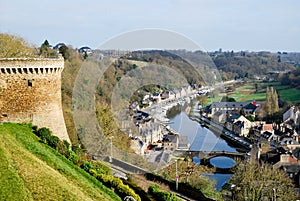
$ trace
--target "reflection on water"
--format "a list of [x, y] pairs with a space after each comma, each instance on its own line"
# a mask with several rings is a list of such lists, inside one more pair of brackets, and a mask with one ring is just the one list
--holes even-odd
[[216, 182], [215, 185], [217, 191], [221, 191], [223, 186], [225, 185], [228, 180], [232, 177], [232, 174], [228, 174], [212, 173], [206, 173], [201, 175], [206, 176], [210, 179], [215, 181]]
[[201, 127], [199, 123], [191, 120], [189, 118], [184, 111], [169, 120], [175, 123], [169, 125], [171, 127], [179, 133], [184, 136], [188, 136], [188, 138], [190, 145], [190, 150], [193, 151], [223, 151], [236, 152], [236, 149], [228, 145], [228, 143], [224, 140], [217, 136], [211, 131], [205, 127]]
[[[223, 139], [213, 133], [213, 132], [206, 128], [201, 126], [198, 122], [193, 121], [189, 119], [185, 112], [180, 112], [182, 113], [177, 113], [174, 117], [169, 120], [175, 123], [169, 125], [181, 135], [187, 136], [190, 144], [190, 151], [219, 151], [238, 152], [234, 147], [229, 146], [227, 142]], [[216, 187], [217, 191], [221, 191], [224, 184], [231, 178], [232, 174], [208, 173], [202, 174], [209, 177], [208, 178], [216, 181]], [[215, 161], [215, 166], [217, 167], [224, 168], [228, 166], [232, 166], [236, 165], [234, 160], [232, 164], [231, 158], [228, 159], [219, 157], [215, 157], [213, 161]]]
[[216, 157], [210, 159], [210, 164], [218, 168], [224, 169], [228, 169], [233, 167], [237, 164], [236, 163], [232, 158], [224, 156], [220, 156]]

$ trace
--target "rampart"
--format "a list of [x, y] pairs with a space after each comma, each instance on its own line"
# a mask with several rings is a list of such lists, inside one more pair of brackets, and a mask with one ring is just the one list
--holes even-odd
[[70, 141], [67, 132], [63, 116], [61, 98], [61, 73], [64, 67], [64, 62], [63, 58], [54, 59], [42, 58], [4, 58], [0, 60], [0, 122], [8, 122], [31, 123], [39, 127], [46, 127], [50, 129], [54, 135], [58, 136], [60, 139]]

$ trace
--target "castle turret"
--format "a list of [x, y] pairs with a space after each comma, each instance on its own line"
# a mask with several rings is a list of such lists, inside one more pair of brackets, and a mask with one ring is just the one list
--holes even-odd
[[50, 129], [54, 135], [58, 136], [60, 139], [70, 141], [67, 132], [62, 112], [61, 93], [61, 73], [64, 67], [64, 62], [63, 58], [54, 59], [42, 58], [2, 58], [0, 61], [0, 122], [18, 122], [31, 123], [39, 127], [46, 127]]

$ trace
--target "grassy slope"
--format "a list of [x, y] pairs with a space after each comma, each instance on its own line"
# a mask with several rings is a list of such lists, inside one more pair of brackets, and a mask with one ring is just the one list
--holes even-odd
[[0, 200], [121, 200], [112, 191], [104, 186], [94, 178], [70, 162], [53, 149], [45, 145], [38, 142], [38, 138], [33, 134], [30, 126], [7, 123], [0, 125]]

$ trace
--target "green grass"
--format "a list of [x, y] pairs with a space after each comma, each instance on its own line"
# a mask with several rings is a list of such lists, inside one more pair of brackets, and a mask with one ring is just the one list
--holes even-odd
[[37, 137], [33, 133], [30, 125], [3, 123], [0, 127], [0, 200], [121, 200], [116, 194], [94, 178], [69, 161], [53, 149], [39, 142]]
[[[300, 101], [300, 91], [294, 88], [289, 88], [289, 86], [286, 86], [282, 85], [278, 82], [260, 82], [256, 81], [258, 82], [249, 82], [235, 89], [233, 93], [228, 96], [235, 98], [235, 100], [239, 102], [256, 100], [257, 101], [264, 101], [266, 97], [265, 93], [268, 86], [272, 86], [276, 89], [282, 100], [287, 101], [292, 103], [296, 103]], [[255, 84], [257, 84], [257, 89], [257, 93], [255, 88]]]
[[290, 88], [292, 89], [279, 90], [278, 92], [280, 96], [280, 98], [282, 98], [284, 100], [294, 103], [299, 103], [300, 101], [300, 91], [294, 88]]

